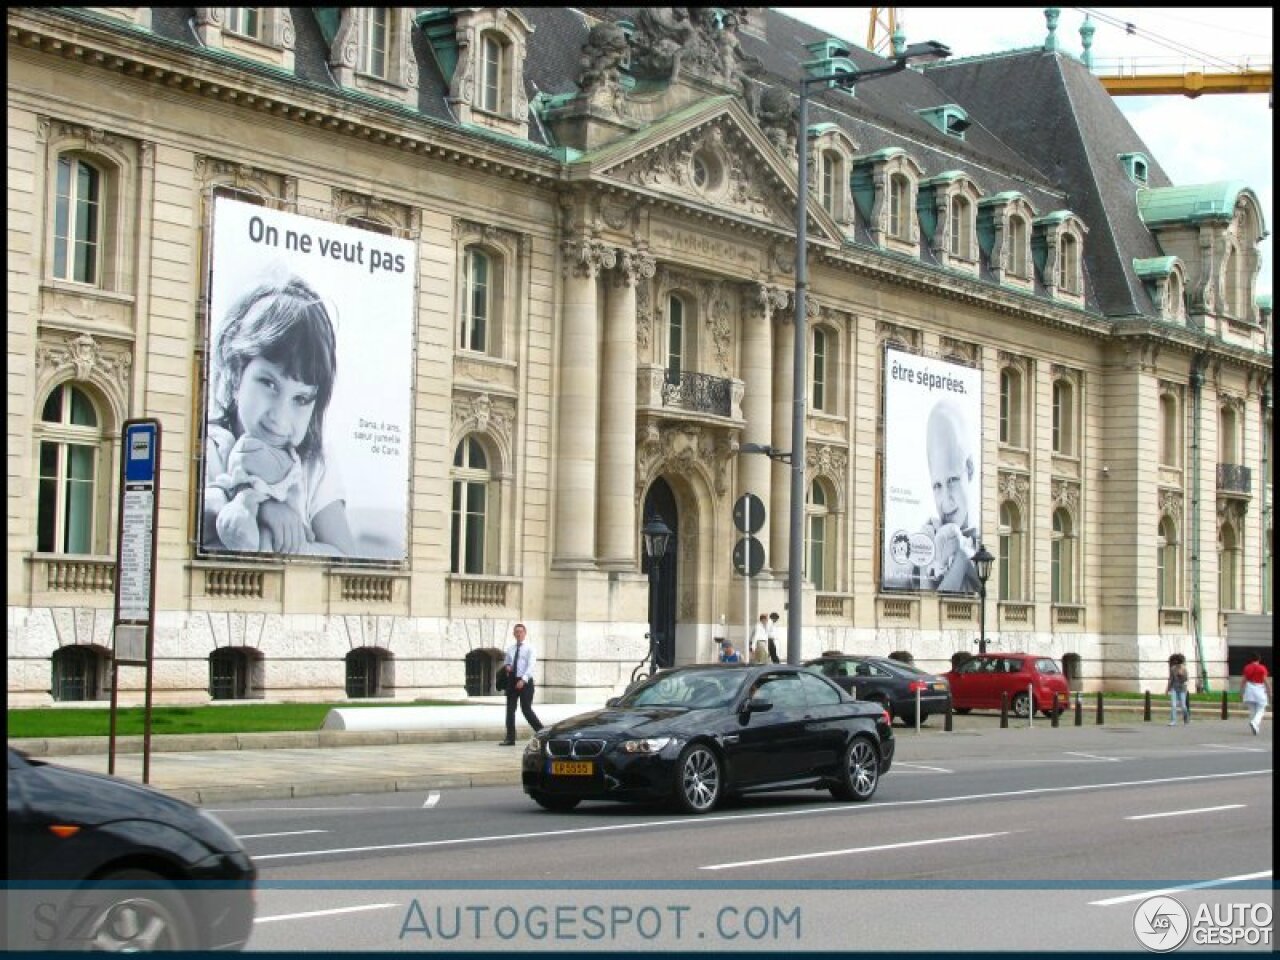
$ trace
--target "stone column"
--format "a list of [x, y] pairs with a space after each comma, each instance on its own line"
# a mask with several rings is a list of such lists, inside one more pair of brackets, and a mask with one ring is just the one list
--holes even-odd
[[563, 566], [588, 567], [594, 565], [597, 441], [599, 386], [597, 279], [600, 269], [614, 266], [615, 252], [584, 241], [566, 241], [564, 249], [565, 280], [559, 370], [557, 461], [555, 504], [555, 561]]
[[[761, 284], [756, 286], [746, 305], [743, 330], [740, 375], [745, 387], [741, 406], [745, 424], [741, 440], [764, 445], [772, 445], [773, 400], [772, 317], [786, 305], [786, 292]], [[751, 492], [762, 500], [771, 515], [773, 510], [771, 499], [771, 463], [763, 455], [743, 454], [738, 459], [738, 495]], [[760, 537], [769, 545], [769, 535], [761, 530]], [[770, 547], [767, 566], [772, 565], [772, 551]]]
[[635, 476], [636, 454], [636, 429], [635, 416], [637, 383], [636, 284], [654, 277], [656, 264], [649, 254], [622, 251], [617, 268], [610, 273], [603, 339], [603, 358], [597, 506], [598, 528], [598, 556], [603, 566], [613, 569], [631, 570], [635, 568], [637, 538]]
[[[794, 400], [794, 385], [793, 362], [795, 327], [792, 316], [786, 311], [778, 311], [775, 315], [776, 334], [773, 349], [772, 446], [778, 451], [791, 451], [794, 456], [803, 456], [803, 451], [792, 451], [792, 411]], [[775, 460], [772, 464], [770, 515], [770, 568], [776, 574], [785, 573], [789, 568], [790, 474], [792, 465]]]

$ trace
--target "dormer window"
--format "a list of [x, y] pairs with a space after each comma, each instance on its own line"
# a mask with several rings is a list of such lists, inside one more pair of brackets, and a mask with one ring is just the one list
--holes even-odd
[[1148, 171], [1149, 163], [1147, 157], [1141, 153], [1127, 153], [1119, 155], [1119, 159], [1124, 168], [1127, 175], [1132, 182], [1140, 187], [1146, 187], [1148, 183]]
[[387, 8], [376, 8], [366, 11], [362, 41], [362, 67], [364, 72], [382, 79], [387, 78], [389, 27], [389, 12]]
[[1157, 257], [1133, 260], [1134, 272], [1143, 283], [1161, 319], [1170, 322], [1185, 324], [1187, 317], [1185, 271], [1181, 262], [1176, 256]]
[[888, 232], [891, 236], [900, 239], [906, 239], [908, 220], [911, 213], [910, 204], [910, 184], [905, 176], [898, 174], [890, 177], [889, 186], [889, 209]]
[[1082, 221], [1070, 211], [1060, 210], [1034, 220], [1032, 243], [1036, 265], [1049, 297], [1077, 300], [1083, 298], [1083, 240], [1086, 230]]
[[1009, 218], [1006, 234], [1004, 268], [1011, 275], [1018, 278], [1027, 278], [1028, 274], [1027, 263], [1027, 240], [1029, 235], [1027, 221], [1022, 216], [1014, 215]]
[[482, 42], [482, 82], [480, 106], [487, 111], [495, 113], [500, 111], [504, 72], [504, 46], [497, 36], [491, 33], [485, 35]]
[[965, 139], [964, 133], [972, 124], [965, 110], [954, 103], [936, 107], [918, 110], [917, 113], [931, 125], [948, 136], [961, 140]]
[[262, 8], [227, 8], [227, 28], [230, 32], [257, 40], [261, 39], [262, 22]]
[[1070, 293], [1080, 293], [1080, 266], [1079, 243], [1073, 235], [1067, 234], [1061, 238], [1058, 263], [1058, 279], [1057, 284], [1060, 290]]
[[968, 175], [958, 170], [946, 171], [920, 183], [918, 190], [920, 218], [930, 238], [930, 249], [941, 265], [976, 276], [979, 270], [978, 255], [978, 206], [981, 199], [981, 191]]
[[923, 172], [919, 164], [900, 148], [889, 147], [870, 155], [854, 158], [852, 184], [854, 199], [868, 220], [868, 228], [877, 245], [908, 255], [918, 255], [919, 229], [916, 213], [917, 185]]
[[852, 230], [853, 220], [853, 206], [850, 193], [849, 176], [850, 165], [856, 146], [846, 133], [833, 124], [825, 123], [809, 127], [809, 135], [813, 142], [814, 172], [810, 185], [823, 209], [842, 226]]
[[228, 8], [196, 8], [196, 32], [199, 40], [206, 47], [222, 50], [240, 57], [291, 71], [294, 67], [295, 32], [290, 8], [259, 8], [232, 7]]
[[431, 45], [448, 83], [448, 103], [462, 126], [481, 126], [509, 136], [528, 138], [529, 106], [524, 77], [527, 43], [534, 30], [533, 26], [518, 9], [510, 7], [433, 7], [416, 14], [415, 20]]
[[993, 275], [997, 282], [1028, 290], [1033, 286], [1031, 260], [1032, 222], [1036, 212], [1023, 195], [1015, 191], [1007, 191], [978, 201], [978, 238], [980, 246], [988, 254]]
[[416, 105], [418, 80], [417, 68], [411, 44], [412, 12], [411, 8], [342, 8], [340, 18], [336, 20], [320, 19], [320, 24], [331, 44], [329, 64], [335, 78], [341, 87], [410, 106]]

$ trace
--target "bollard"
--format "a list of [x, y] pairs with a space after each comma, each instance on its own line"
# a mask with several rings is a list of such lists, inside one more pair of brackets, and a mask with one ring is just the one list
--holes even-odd
[[1095, 725], [1104, 725], [1104, 714], [1103, 695], [1101, 691], [1098, 691], [1096, 697], [1096, 712]]
[[1152, 717], [1151, 702], [1151, 694], [1149, 690], [1144, 691], [1144, 705], [1143, 718], [1144, 722], [1150, 722]]
[[953, 711], [951, 702], [949, 699], [948, 701], [944, 719], [944, 732], [953, 732]]
[[1034, 684], [1028, 684], [1028, 701], [1029, 705], [1028, 720], [1028, 729], [1034, 727], [1034, 717], [1036, 710], [1036, 702], [1034, 688]]
[[1221, 719], [1226, 720], [1228, 719], [1228, 693], [1226, 689], [1222, 690], [1221, 705]]
[[917, 734], [919, 734], [921, 726], [921, 691], [918, 687], [916, 691], [915, 729]]
[[1078, 727], [1082, 725], [1082, 693], [1077, 691], [1074, 708], [1074, 725]]
[[1009, 699], [1007, 691], [1001, 693], [1001, 703], [1000, 728], [1008, 728]]
[[1051, 728], [1059, 728], [1059, 693], [1054, 691], [1051, 707]]

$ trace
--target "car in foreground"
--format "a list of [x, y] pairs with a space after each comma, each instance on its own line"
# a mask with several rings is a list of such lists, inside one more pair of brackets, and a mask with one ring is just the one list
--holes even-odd
[[931, 715], [945, 714], [951, 701], [950, 688], [945, 678], [920, 669], [911, 664], [890, 658], [847, 654], [828, 654], [806, 662], [805, 666], [830, 679], [856, 699], [877, 703], [889, 711], [891, 718], [900, 718], [909, 726], [915, 725], [918, 702], [920, 724]]
[[521, 761], [523, 790], [542, 808], [569, 811], [584, 800], [668, 802], [684, 813], [704, 814], [726, 799], [753, 792], [827, 788], [837, 799], [868, 801], [892, 763], [894, 742], [887, 713], [876, 705], [853, 700], [837, 686], [814, 672], [797, 666], [729, 664], [680, 667], [658, 673], [602, 708], [542, 729], [528, 742]]
[[973, 657], [946, 674], [956, 712], [966, 713], [973, 709], [1000, 709], [1003, 695], [1007, 695], [1012, 713], [1019, 717], [1029, 717], [1034, 709], [1049, 717], [1054, 709], [1054, 695], [1058, 696], [1057, 711], [1061, 714], [1069, 703], [1069, 685], [1059, 665], [1050, 657], [1025, 653], [988, 653]]
[[6, 947], [11, 950], [54, 949], [120, 951], [241, 949], [253, 928], [256, 868], [238, 839], [213, 815], [158, 790], [123, 779], [43, 762], [8, 748], [7, 793]]

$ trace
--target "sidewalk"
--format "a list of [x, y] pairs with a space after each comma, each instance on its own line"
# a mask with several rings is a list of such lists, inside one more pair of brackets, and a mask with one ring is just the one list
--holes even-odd
[[[153, 737], [149, 781], [152, 786], [186, 800], [204, 805], [251, 800], [519, 784], [521, 751], [531, 731], [518, 717], [516, 747], [497, 746], [503, 735], [502, 713], [486, 707], [480, 726], [458, 727], [460, 707], [442, 711], [438, 726], [415, 730], [349, 731]], [[1085, 710], [1082, 727], [1074, 727], [1071, 713], [1064, 715], [1059, 729], [1038, 716], [1029, 730], [1025, 721], [1011, 719], [1009, 729], [1000, 729], [997, 714], [955, 716], [953, 733], [944, 733], [942, 718], [932, 718], [920, 731], [895, 725], [898, 762], [926, 761], [1010, 751], [1116, 750], [1118, 733], [1150, 732], [1154, 744], [1189, 732], [1240, 741], [1243, 746], [1271, 747], [1271, 723], [1264, 723], [1262, 736], [1249, 735], [1244, 711], [1233, 710], [1227, 722], [1220, 719], [1220, 711], [1195, 711], [1192, 727], [1167, 728], [1164, 715], [1154, 710], [1151, 723], [1142, 722], [1140, 702], [1137, 714], [1108, 709], [1105, 725], [1095, 725], [1092, 711]], [[9, 740], [10, 745], [37, 758], [104, 774], [108, 769], [107, 738], [60, 738], [56, 740]], [[118, 738], [115, 775], [140, 782], [142, 777], [141, 737]], [[548, 725], [593, 708], [584, 704], [538, 704], [539, 718]]]

